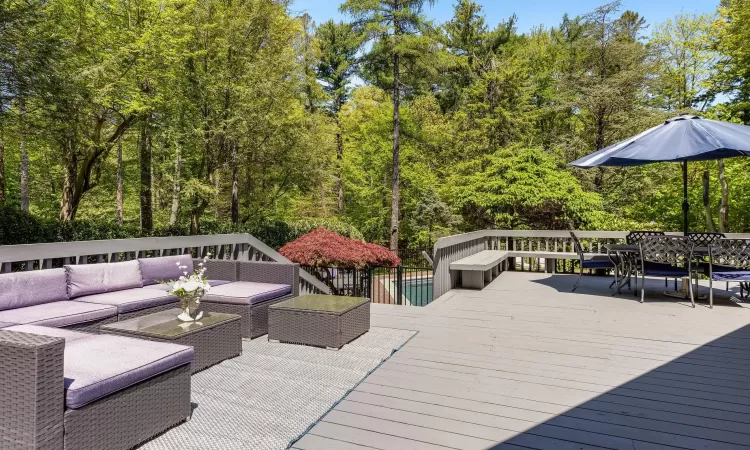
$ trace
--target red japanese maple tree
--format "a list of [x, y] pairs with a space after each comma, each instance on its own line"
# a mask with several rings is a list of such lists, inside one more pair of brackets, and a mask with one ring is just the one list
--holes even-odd
[[320, 227], [283, 246], [279, 251], [284, 256], [294, 262], [304, 265], [319, 267], [334, 267], [352, 269], [359, 269], [369, 266], [395, 266], [400, 264], [400, 259], [395, 253], [381, 246], [345, 237], [325, 228]]

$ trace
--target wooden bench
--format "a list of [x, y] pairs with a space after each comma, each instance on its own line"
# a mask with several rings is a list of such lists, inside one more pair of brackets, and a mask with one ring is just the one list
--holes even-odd
[[[524, 258], [545, 259], [545, 266], [548, 272], [554, 272], [555, 260], [560, 259], [577, 260], [581, 257], [577, 253], [567, 252], [537, 251], [522, 251], [485, 250], [461, 259], [450, 264], [450, 270], [460, 271], [462, 288], [481, 289], [499, 275], [501, 266], [510, 258]], [[587, 258], [594, 254], [585, 254]]]
[[508, 259], [508, 251], [485, 250], [461, 259], [450, 264], [450, 270], [454, 270], [461, 271], [461, 280], [463, 288], [483, 289], [485, 285], [493, 280], [500, 272], [499, 265]]

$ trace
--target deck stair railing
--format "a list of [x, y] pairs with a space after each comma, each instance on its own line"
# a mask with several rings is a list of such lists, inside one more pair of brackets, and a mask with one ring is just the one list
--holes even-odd
[[[574, 253], [573, 243], [568, 230], [484, 230], [441, 238], [433, 246], [433, 300], [454, 288], [458, 280], [458, 273], [449, 269], [451, 263], [484, 250], [495, 250]], [[576, 262], [566, 259], [546, 258], [510, 258], [508, 266], [510, 270], [524, 270], [554, 272], [570, 272]], [[606, 253], [604, 246], [615, 243], [624, 243], [628, 231], [575, 231], [586, 253]], [[750, 238], [750, 234], [726, 234], [726, 238]], [[678, 232], [668, 232], [667, 235], [682, 235]]]
[[[212, 259], [240, 260], [247, 261], [269, 261], [289, 263], [288, 259], [250, 234], [240, 233], [234, 234], [167, 237], [122, 239], [33, 244], [11, 245], [0, 246], [0, 273], [24, 270], [46, 269], [61, 266], [65, 264], [89, 264], [130, 260], [142, 257], [190, 254], [198, 258], [209, 254]], [[300, 274], [300, 293], [330, 293], [328, 287], [313, 276], [301, 269]]]

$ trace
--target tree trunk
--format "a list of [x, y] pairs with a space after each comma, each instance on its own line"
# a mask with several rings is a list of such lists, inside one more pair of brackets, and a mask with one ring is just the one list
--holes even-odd
[[712, 214], [710, 203], [710, 199], [709, 176], [709, 172], [705, 171], [703, 174], [703, 201], [708, 231], [714, 233], [716, 232], [716, 228]]
[[148, 130], [148, 125], [144, 119], [141, 125], [139, 143], [140, 165], [140, 204], [141, 226], [142, 230], [149, 231], [153, 230], [153, 220], [151, 178], [152, 171], [151, 170], [151, 139]]
[[196, 235], [200, 234], [200, 218], [204, 212], [208, 204], [206, 200], [199, 200], [194, 206], [191, 210], [191, 224], [190, 231], [191, 235]]
[[719, 212], [719, 225], [721, 233], [727, 233], [729, 230], [728, 216], [729, 200], [728, 183], [725, 174], [725, 168], [723, 159], [718, 159], [719, 179], [721, 186], [721, 198]]
[[122, 142], [119, 140], [117, 148], [117, 171], [116, 204], [116, 213], [117, 221], [118, 225], [123, 226], [123, 180], [124, 176], [123, 174], [122, 151]]
[[19, 107], [20, 117], [20, 141], [19, 145], [20, 161], [20, 204], [21, 210], [27, 213], [29, 212], [29, 163], [28, 154], [26, 149], [25, 130], [25, 111], [26, 113], [25, 103], [21, 102]]
[[239, 222], [239, 154], [238, 143], [236, 139], [232, 139], [232, 145], [232, 187], [231, 210], [231, 219], [234, 226], [236, 227]]
[[172, 197], [172, 202], [169, 225], [171, 226], [175, 225], [177, 221], [180, 204], [181, 182], [180, 184], [181, 170], [181, 148], [178, 147], [175, 159], [175, 176], [173, 184]]
[[71, 140], [65, 144], [65, 175], [61, 199], [61, 205], [60, 220], [64, 222], [74, 221], [77, 208], [75, 204], [75, 188], [77, 179], [78, 165], [77, 157], [74, 144]]
[[0, 206], [5, 206], [5, 166], [4, 157], [5, 147], [3, 138], [2, 131], [0, 131]]
[[[399, 204], [400, 200], [399, 185], [399, 163], [400, 141], [400, 101], [399, 72], [399, 56], [398, 52], [394, 52], [393, 57], [393, 120], [392, 179], [391, 216], [390, 249], [394, 251], [398, 249], [399, 227]], [[394, 26], [394, 39], [398, 39], [400, 33], [397, 15], [395, 15]], [[397, 1], [394, 7], [396, 14], [401, 10]]]
[[337, 161], [338, 165], [337, 170], [337, 209], [339, 214], [343, 213], [344, 205], [343, 173], [343, 135], [340, 121], [337, 116], [336, 120], [337, 126], [336, 140], [337, 144]]

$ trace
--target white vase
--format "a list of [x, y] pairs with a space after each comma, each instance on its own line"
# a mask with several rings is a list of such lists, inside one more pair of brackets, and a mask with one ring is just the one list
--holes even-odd
[[201, 319], [203, 316], [203, 311], [199, 310], [200, 300], [203, 295], [197, 295], [199, 296], [185, 297], [181, 298], [180, 300], [182, 312], [177, 316], [177, 320], [184, 322], [194, 322]]

